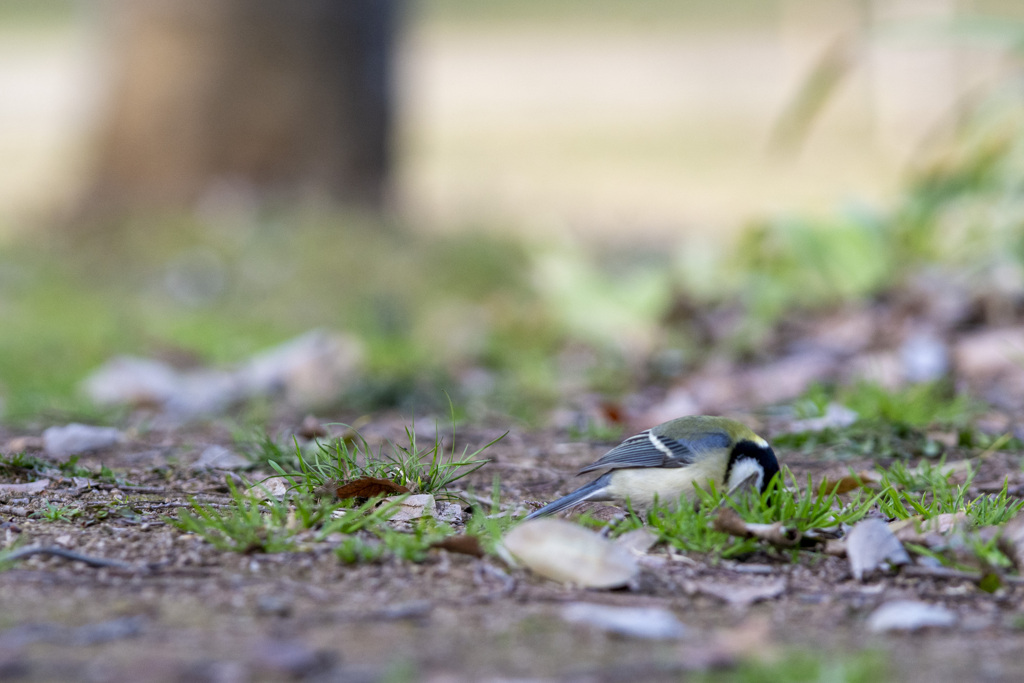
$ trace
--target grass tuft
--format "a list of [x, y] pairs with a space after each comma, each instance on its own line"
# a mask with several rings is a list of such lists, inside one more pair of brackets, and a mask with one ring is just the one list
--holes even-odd
[[489, 460], [478, 457], [482, 452], [505, 436], [504, 434], [472, 452], [466, 447], [460, 455], [455, 449], [453, 428], [451, 452], [446, 452], [439, 434], [426, 446], [417, 440], [414, 424], [405, 428], [407, 444], [403, 445], [388, 441], [375, 452], [358, 431], [348, 438], [337, 438], [325, 443], [318, 441], [309, 453], [304, 453], [302, 447], [296, 441], [294, 457], [289, 459], [272, 457], [270, 440], [263, 441], [261, 447], [267, 463], [274, 471], [289, 481], [293, 488], [313, 495], [322, 487], [338, 482], [345, 482], [364, 477], [387, 479], [408, 488], [413, 492], [433, 494], [437, 499], [459, 499], [449, 489], [457, 481], [483, 467]]
[[352, 534], [365, 528], [376, 526], [389, 518], [399, 499], [393, 499], [378, 507], [379, 500], [373, 499], [354, 509], [341, 510], [341, 503], [323, 503], [308, 495], [293, 496], [289, 502], [274, 499], [264, 500], [241, 491], [228, 479], [233, 504], [227, 508], [215, 507], [195, 501], [191, 501], [191, 510], [180, 513], [177, 519], [167, 518], [169, 523], [185, 532], [196, 534], [219, 549], [243, 553], [275, 553], [295, 550], [297, 546], [296, 535], [305, 530], [316, 530], [316, 539], [320, 540], [332, 533]]

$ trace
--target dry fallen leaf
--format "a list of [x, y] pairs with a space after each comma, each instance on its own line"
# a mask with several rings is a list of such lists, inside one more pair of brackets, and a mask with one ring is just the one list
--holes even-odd
[[562, 618], [571, 623], [581, 624], [591, 628], [633, 638], [651, 640], [674, 640], [687, 637], [690, 632], [670, 610], [660, 607], [626, 607], [577, 602], [565, 606], [561, 614]]
[[21, 484], [0, 484], [0, 493], [25, 494], [31, 494], [38, 493], [46, 489], [50, 483], [50, 479], [40, 479], [35, 481]]
[[862, 520], [855, 525], [847, 536], [847, 553], [852, 573], [857, 580], [862, 580], [886, 563], [893, 565], [906, 564], [910, 562], [910, 558], [900, 542], [882, 519], [876, 518], [868, 518]]
[[255, 484], [245, 491], [247, 495], [265, 498], [271, 497], [282, 498], [287, 494], [290, 482], [285, 477], [277, 476], [273, 476], [265, 479]]
[[800, 543], [801, 535], [798, 530], [785, 527], [781, 522], [770, 524], [747, 523], [734, 509], [724, 508], [718, 512], [714, 522], [714, 529], [737, 537], [760, 539], [779, 547], [792, 547]]
[[875, 471], [860, 471], [862, 472], [848, 474], [837, 479], [826, 478], [823, 482], [825, 486], [825, 490], [829, 492], [835, 491], [839, 496], [858, 489], [870, 489], [880, 484], [882, 478], [881, 474]]
[[889, 523], [888, 528], [901, 543], [912, 543], [932, 547], [934, 539], [955, 529], [959, 525], [967, 524], [967, 516], [965, 511], [955, 513], [944, 513], [926, 520], [920, 515], [901, 520], [897, 520]]
[[478, 537], [471, 535], [458, 535], [447, 537], [431, 544], [431, 548], [443, 549], [450, 552], [468, 555], [475, 557], [484, 557], [485, 552], [480, 542]]
[[646, 528], [638, 528], [630, 531], [622, 535], [615, 539], [615, 543], [624, 548], [625, 548], [638, 555], [644, 555], [659, 542], [659, 535]]
[[1013, 563], [1018, 572], [1024, 571], [1024, 515], [1018, 515], [1003, 525], [1002, 531], [998, 543], [1000, 548], [1009, 558]]
[[415, 520], [425, 517], [435, 517], [436, 503], [432, 494], [417, 494], [406, 497], [396, 503], [392, 501], [382, 502], [381, 505], [393, 505], [388, 520], [394, 522], [406, 522]]
[[689, 585], [693, 591], [720, 599], [732, 606], [744, 608], [756, 602], [773, 599], [782, 595], [787, 587], [787, 581], [785, 577], [768, 581], [756, 582], [741, 582], [725, 580], [714, 580], [696, 581]]
[[557, 581], [595, 588], [610, 588], [625, 585], [639, 572], [639, 566], [630, 552], [594, 532], [565, 520], [548, 518], [531, 520], [520, 524], [508, 532], [503, 539], [504, 548], [524, 565], [538, 574]]
[[401, 494], [411, 492], [408, 488], [389, 480], [375, 477], [363, 477], [339, 486], [335, 490], [335, 495], [341, 500], [352, 498], [366, 499], [381, 496]]
[[957, 618], [956, 614], [943, 606], [909, 600], [895, 600], [882, 605], [873, 612], [868, 619], [867, 626], [869, 631], [876, 632], [901, 631], [915, 631], [926, 627], [945, 628], [953, 626], [956, 622]]

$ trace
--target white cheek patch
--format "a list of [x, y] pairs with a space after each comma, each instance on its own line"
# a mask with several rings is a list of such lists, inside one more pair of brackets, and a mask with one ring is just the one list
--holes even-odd
[[727, 484], [727, 490], [731, 490], [740, 485], [746, 481], [750, 480], [754, 489], [760, 493], [764, 480], [764, 468], [760, 463], [751, 458], [743, 458], [736, 461], [732, 466]]

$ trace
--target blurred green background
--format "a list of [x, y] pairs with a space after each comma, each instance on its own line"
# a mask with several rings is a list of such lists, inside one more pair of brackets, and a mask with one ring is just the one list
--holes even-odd
[[[985, 282], [995, 274], [1016, 288], [1024, 259], [1024, 176], [1019, 83], [1024, 45], [1024, 5], [1006, 0], [892, 2], [787, 0], [767, 1], [423, 0], [406, 4], [396, 41], [394, 163], [384, 212], [307, 201], [285, 202], [243, 192], [216, 192], [192, 205], [85, 222], [76, 210], [89, 179], [110, 82], [103, 15], [86, 2], [9, 0], [0, 7], [0, 387], [5, 419], [15, 422], [90, 412], [75, 388], [88, 372], [116, 353], [160, 356], [187, 353], [206, 363], [230, 363], [317, 326], [352, 332], [367, 344], [366, 380], [345, 389], [338, 405], [359, 410], [444, 402], [442, 389], [480, 415], [496, 410], [536, 422], [579, 392], [618, 396], [653, 384], [664, 387], [714, 354], [748, 359], [769, 352], [768, 332], [793, 311], [827, 309], [891, 292], [918, 269], [937, 264]], [[725, 306], [742, 318], [712, 349], [680, 310], [719, 310]]]

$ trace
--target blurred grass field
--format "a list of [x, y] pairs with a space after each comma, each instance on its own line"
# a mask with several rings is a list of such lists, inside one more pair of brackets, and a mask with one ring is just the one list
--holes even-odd
[[[0, 46], [0, 80], [14, 96], [0, 100], [0, 205], [0, 393], [10, 420], [36, 419], [48, 409], [84, 410], [74, 387], [87, 372], [115, 353], [158, 354], [167, 348], [188, 350], [208, 362], [228, 363], [315, 326], [350, 330], [367, 341], [373, 381], [358, 389], [367, 406], [396, 404], [458, 385], [485, 392], [499, 409], [534, 419], [569, 389], [626, 390], [638, 356], [668, 345], [693, 343], [662, 327], [674, 296], [681, 292], [703, 305], [738, 299], [753, 322], [736, 349], [758, 344], [757, 330], [798, 307], [825, 306], [883, 292], [919, 262], [938, 260], [985, 271], [1001, 260], [1020, 268], [1019, 102], [998, 92], [962, 126], [955, 115], [959, 88], [1000, 81], [1006, 53], [976, 44], [922, 53], [898, 42], [878, 48], [886, 78], [871, 80], [871, 68], [858, 68], [817, 117], [800, 147], [782, 156], [769, 152], [770, 133], [828, 41], [854, 30], [864, 6], [855, 3], [761, 2], [488, 2], [441, 0], [411, 4], [400, 60], [400, 114], [397, 215], [384, 223], [351, 213], [211, 203], [193, 215], [147, 216], [97, 239], [41, 229], [73, 192], [85, 163], [97, 83], [88, 5], [70, 2], [17, 0], [0, 7], [0, 34], [16, 38]], [[972, 9], [1024, 16], [1018, 2], [973, 2]], [[562, 352], [587, 348], [594, 354], [582, 370]]]

